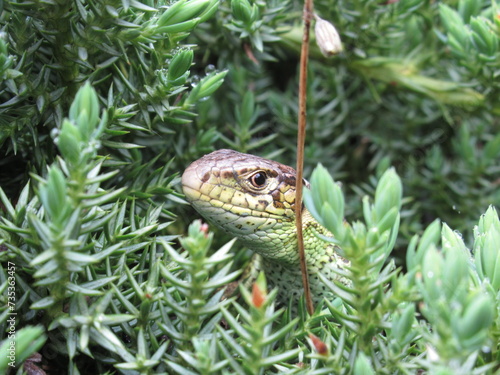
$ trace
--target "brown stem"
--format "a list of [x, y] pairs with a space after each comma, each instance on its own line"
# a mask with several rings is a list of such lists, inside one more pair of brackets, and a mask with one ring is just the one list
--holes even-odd
[[297, 151], [297, 167], [296, 196], [296, 226], [299, 257], [300, 261], [306, 306], [308, 312], [312, 315], [314, 311], [309, 282], [308, 275], [306, 257], [304, 247], [302, 224], [302, 201], [303, 179], [303, 171], [304, 149], [306, 129], [306, 102], [307, 80], [307, 71], [309, 47], [309, 41], [310, 27], [313, 10], [313, 0], [305, 0], [303, 14], [304, 27], [301, 51], [299, 86], [299, 107], [298, 128]]

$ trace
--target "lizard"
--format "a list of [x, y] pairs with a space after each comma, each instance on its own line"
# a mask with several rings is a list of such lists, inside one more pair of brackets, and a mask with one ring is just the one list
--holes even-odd
[[[317, 222], [303, 205], [298, 208], [296, 204], [296, 171], [291, 167], [260, 157], [226, 149], [221, 149], [204, 156], [188, 165], [181, 178], [182, 189], [189, 203], [211, 224], [215, 225], [239, 240], [246, 247], [261, 257], [260, 266], [264, 272], [269, 286], [278, 288], [278, 302], [288, 305], [290, 299], [297, 300], [303, 293], [303, 289], [297, 242], [295, 215], [297, 209], [302, 209], [304, 246], [312, 296], [315, 303], [320, 302], [324, 297], [333, 298], [333, 294], [318, 276], [319, 272], [329, 280], [337, 280], [347, 285], [349, 281], [336, 270], [348, 269], [349, 261], [342, 256], [338, 247], [317, 235], [331, 236], [331, 233]], [[307, 181], [305, 185], [309, 189]]]

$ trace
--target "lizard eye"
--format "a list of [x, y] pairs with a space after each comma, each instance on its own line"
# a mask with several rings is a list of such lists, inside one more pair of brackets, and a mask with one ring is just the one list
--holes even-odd
[[265, 173], [266, 172], [258, 172], [250, 176], [250, 181], [252, 185], [256, 188], [261, 188], [265, 186], [267, 181], [267, 177]]

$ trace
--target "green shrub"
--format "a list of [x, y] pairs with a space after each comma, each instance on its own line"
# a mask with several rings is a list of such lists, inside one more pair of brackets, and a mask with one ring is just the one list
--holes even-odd
[[325, 282], [339, 297], [318, 307], [311, 317], [300, 304], [297, 316], [273, 303], [277, 291], [267, 291], [262, 278], [251, 293], [241, 288], [241, 300], [224, 296], [223, 286], [236, 279], [248, 254], [220, 233], [212, 234], [185, 203], [179, 188], [179, 175], [189, 162], [216, 148], [226, 147], [271, 157], [290, 165], [294, 164], [298, 54], [301, 37], [301, 4], [293, 1], [206, 0], [176, 1], [95, 0], [47, 1], [3, 1], [0, 10], [0, 262], [0, 372], [20, 373], [44, 369], [49, 373], [200, 373], [395, 374], [399, 373], [494, 374], [500, 369], [500, 255], [500, 222], [495, 208], [500, 202], [498, 183], [500, 140], [497, 116], [500, 112], [498, 74], [499, 8], [489, 1], [461, 0], [444, 3], [421, 0], [315, 1], [318, 15], [335, 23], [344, 44], [344, 53], [328, 60], [312, 45], [308, 87], [308, 130], [305, 164], [313, 189], [304, 197], [308, 208], [334, 235], [351, 262], [352, 287]]

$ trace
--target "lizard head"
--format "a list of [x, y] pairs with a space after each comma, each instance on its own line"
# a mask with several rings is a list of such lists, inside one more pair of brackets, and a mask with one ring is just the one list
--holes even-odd
[[211, 153], [192, 163], [185, 171], [182, 176], [182, 185], [184, 193], [187, 199], [199, 213], [209, 222], [228, 232], [243, 241], [247, 247], [269, 257], [271, 249], [278, 245], [282, 247], [284, 242], [296, 241], [295, 235], [295, 197], [296, 173], [294, 169], [276, 162], [255, 156], [223, 149]]

